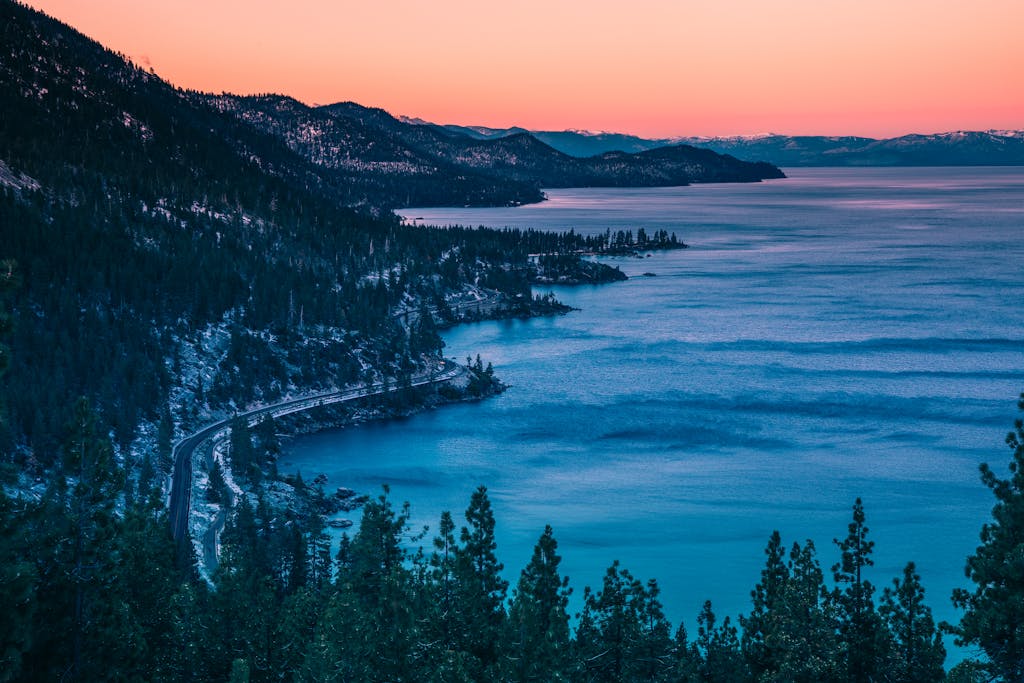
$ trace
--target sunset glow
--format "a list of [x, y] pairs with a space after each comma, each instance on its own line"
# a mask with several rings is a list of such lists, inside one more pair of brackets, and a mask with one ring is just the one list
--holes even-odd
[[525, 0], [515, 3], [397, 0], [374, 3], [303, 0], [286, 3], [261, 0], [31, 0], [30, 5], [60, 19], [181, 87], [240, 93], [280, 92], [312, 104], [347, 100], [437, 122], [551, 130], [589, 128], [653, 136], [749, 134], [753, 133], [894, 135], [963, 129], [1024, 128], [1024, 48], [1024, 2], [1013, 0], [863, 0], [856, 2], [720, 0], [556, 1]]

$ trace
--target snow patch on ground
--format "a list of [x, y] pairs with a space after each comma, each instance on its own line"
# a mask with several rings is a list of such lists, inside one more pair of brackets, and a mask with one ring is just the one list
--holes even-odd
[[40, 184], [33, 178], [23, 173], [16, 173], [2, 160], [0, 160], [0, 185], [10, 187], [16, 190], [26, 190], [34, 191], [40, 189]]

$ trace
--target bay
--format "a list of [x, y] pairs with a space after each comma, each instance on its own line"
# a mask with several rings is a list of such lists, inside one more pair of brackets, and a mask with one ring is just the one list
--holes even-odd
[[689, 250], [610, 260], [632, 279], [599, 287], [551, 288], [561, 300], [581, 310], [556, 318], [479, 323], [446, 332], [447, 355], [460, 359], [479, 353], [512, 388], [497, 398], [449, 407], [396, 421], [325, 432], [292, 440], [279, 466], [372, 494], [388, 482], [394, 501], [410, 500], [414, 524], [435, 527], [442, 509], [461, 515], [475, 486], [487, 485], [497, 518], [498, 552], [513, 583], [546, 523], [553, 525], [578, 608], [583, 585], [599, 586], [604, 570], [616, 558], [639, 579], [658, 578], [668, 618], [691, 629], [703, 600], [711, 599], [719, 616], [747, 613], [769, 535], [778, 528], [787, 544], [813, 538], [826, 573], [839, 557], [831, 539], [845, 536], [854, 499], [862, 496], [876, 549], [870, 579], [879, 587], [890, 584], [908, 560], [916, 562], [936, 617], [956, 621], [949, 592], [966, 584], [962, 569], [995, 500], [979, 480], [978, 464], [990, 461], [1003, 474], [1010, 455], [1002, 440], [1017, 415], [1016, 400], [1024, 385], [1024, 168], [790, 169], [786, 180], [746, 185], [705, 185], [681, 188], [552, 190], [544, 204], [502, 209], [408, 209], [402, 213], [418, 223], [529, 227], [594, 233], [622, 229], [669, 229], [692, 246]]

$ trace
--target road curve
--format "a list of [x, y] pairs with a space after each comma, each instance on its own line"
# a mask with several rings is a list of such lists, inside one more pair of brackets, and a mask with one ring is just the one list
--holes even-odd
[[[229, 431], [231, 422], [237, 417], [245, 417], [251, 426], [267, 415], [276, 417], [330, 404], [339, 403], [384, 393], [402, 388], [390, 383], [379, 382], [370, 385], [308, 395], [289, 399], [254, 409], [208, 425], [176, 442], [172, 450], [173, 468], [169, 508], [169, 515], [172, 534], [175, 540], [180, 542], [188, 538], [188, 523], [192, 482], [193, 453], [198, 446], [207, 440], [223, 438]], [[411, 386], [420, 386], [450, 381], [465, 373], [466, 369], [448, 359], [441, 370], [419, 373], [412, 376]]]

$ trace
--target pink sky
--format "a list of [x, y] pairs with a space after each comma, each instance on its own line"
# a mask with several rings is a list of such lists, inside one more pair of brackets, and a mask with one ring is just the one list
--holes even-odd
[[653, 136], [746, 134], [772, 132], [791, 134], [855, 134], [879, 137], [960, 129], [1024, 128], [1024, 0], [997, 0], [522, 0], [512, 3], [424, 0], [32, 0], [28, 2], [183, 87], [218, 92], [288, 94], [312, 105], [347, 100], [437, 122], [553, 130], [584, 128]]

